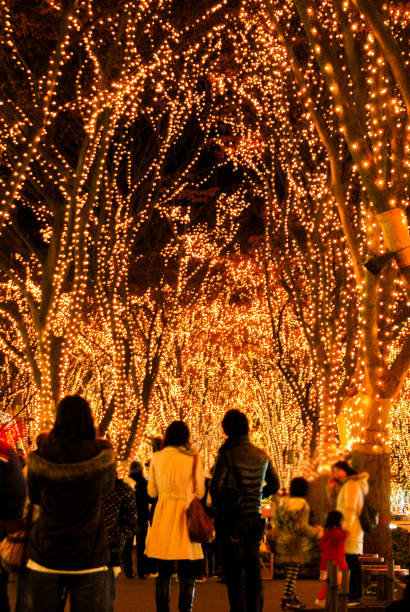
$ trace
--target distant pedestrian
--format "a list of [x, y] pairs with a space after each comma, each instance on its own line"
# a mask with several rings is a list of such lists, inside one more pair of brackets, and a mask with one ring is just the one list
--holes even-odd
[[285, 565], [285, 581], [284, 592], [281, 604], [281, 610], [289, 610], [302, 609], [306, 607], [298, 598], [296, 594], [296, 581], [301, 569], [302, 565], [310, 560], [314, 542], [319, 536], [322, 528], [309, 526], [310, 508], [306, 500], [308, 489], [308, 483], [302, 476], [291, 479], [289, 496], [283, 497], [278, 502], [275, 513], [275, 524], [277, 531], [275, 546], [278, 563]]
[[106, 585], [110, 555], [101, 502], [102, 496], [112, 489], [115, 478], [115, 459], [113, 450], [107, 441], [96, 438], [95, 429], [89, 405], [85, 398], [75, 395], [66, 397], [58, 403], [55, 423], [49, 434], [39, 435], [37, 450], [28, 456], [28, 488], [31, 501], [40, 505], [40, 514], [31, 531], [28, 551], [33, 608], [33, 612], [61, 612], [65, 597], [70, 596], [71, 612], [102, 612], [106, 605]]
[[[170, 580], [176, 563], [180, 583], [179, 600], [179, 612], [190, 612], [193, 604], [195, 581], [198, 571], [198, 560], [203, 558], [201, 544], [190, 542], [188, 531], [186, 510], [194, 494], [194, 487], [192, 470], [195, 452], [190, 446], [189, 429], [183, 421], [173, 421], [167, 429], [162, 450], [153, 454], [150, 466], [148, 482], [148, 493], [150, 497], [158, 497], [151, 528], [147, 535], [146, 555], [157, 560], [158, 574], [156, 581], [156, 612], [169, 612]], [[202, 460], [199, 460], [197, 466], [197, 497], [202, 498], [205, 492]]]
[[135, 533], [127, 541], [124, 547], [123, 559], [125, 575], [129, 578], [134, 578], [132, 554], [134, 535], [136, 539], [137, 565], [137, 571], [139, 578], [144, 579], [146, 575], [150, 570], [149, 561], [145, 554], [145, 544], [148, 526], [149, 516], [149, 508], [150, 498], [147, 491], [147, 481], [143, 474], [142, 464], [137, 461], [132, 461], [130, 465], [129, 480], [134, 482], [134, 493], [137, 510], [137, 525]]
[[135, 531], [137, 524], [137, 511], [133, 489], [117, 476], [112, 490], [105, 495], [102, 499], [103, 513], [107, 531], [110, 550], [109, 574], [108, 581], [107, 612], [113, 612], [114, 608], [116, 578], [117, 578], [120, 572], [120, 559], [123, 548], [126, 542]]
[[[335, 510], [328, 513], [324, 527], [325, 531], [319, 543], [319, 547], [321, 551], [320, 572], [320, 580], [327, 581], [327, 565], [328, 561], [333, 561], [336, 565], [338, 569], [338, 579], [340, 585], [341, 579], [341, 571], [349, 569], [346, 561], [344, 543], [348, 533], [341, 527], [343, 516], [341, 512]], [[324, 608], [326, 600], [326, 581], [314, 602], [318, 605]]]
[[231, 409], [225, 415], [222, 421], [222, 426], [227, 439], [220, 449], [210, 485], [210, 491], [215, 508], [215, 524], [217, 544], [222, 555], [224, 575], [227, 586], [231, 612], [260, 612], [263, 608], [263, 590], [259, 554], [259, 546], [264, 533], [265, 521], [261, 516], [261, 499], [276, 493], [279, 487], [279, 480], [266, 453], [252, 444], [249, 438], [249, 424], [246, 415], [239, 410]]
[[361, 569], [359, 555], [363, 553], [363, 540], [364, 534], [360, 522], [360, 516], [364, 502], [364, 496], [369, 492], [368, 481], [369, 476], [367, 472], [358, 473], [345, 461], [338, 461], [332, 467], [333, 476], [329, 483], [329, 487], [334, 490], [336, 495], [336, 509], [343, 514], [342, 528], [348, 532], [345, 542], [346, 561], [350, 570], [349, 601], [350, 606], [359, 605], [362, 593]]

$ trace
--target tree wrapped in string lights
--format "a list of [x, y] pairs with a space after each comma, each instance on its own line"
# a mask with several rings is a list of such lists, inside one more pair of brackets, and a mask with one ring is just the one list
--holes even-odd
[[0, 261], [2, 287], [0, 309], [3, 324], [0, 335], [3, 349], [30, 373], [41, 394], [36, 415], [38, 426], [50, 423], [55, 402], [62, 394], [70, 357], [75, 347], [86, 298], [94, 294], [109, 323], [116, 350], [115, 361], [117, 392], [121, 395], [121, 370], [124, 357], [122, 343], [115, 328], [121, 310], [129, 295], [130, 267], [140, 253], [154, 217], [164, 220], [160, 231], [165, 232], [167, 205], [188, 185], [191, 171], [198, 189], [205, 178], [203, 166], [198, 167], [198, 159], [210, 128], [206, 109], [213, 101], [206, 88], [206, 73], [221, 44], [221, 24], [225, 23], [227, 3], [201, 2], [196, 11], [175, 2], [86, 2], [74, 0], [66, 3], [44, 1], [34, 9], [27, 3], [2, 0], [0, 7], [4, 29], [0, 43], [3, 60], [1, 119], [1, 235], [6, 248], [2, 250]]
[[[409, 85], [407, 72], [409, 12], [405, 3], [376, 3], [365, 0], [313, 2], [298, 0], [278, 3], [266, 1], [266, 30], [283, 45], [311, 123], [328, 158], [331, 190], [338, 210], [354, 272], [360, 304], [360, 335], [358, 339], [360, 354], [353, 387], [354, 396], [345, 406], [340, 419], [340, 432], [346, 445], [355, 441], [360, 451], [355, 460], [377, 474], [379, 499], [384, 524], [389, 520], [389, 435], [391, 403], [404, 381], [410, 364], [410, 338], [407, 327], [410, 240], [405, 212], [409, 199]], [[354, 189], [358, 192], [352, 207], [347, 196]]]
[[[225, 132], [219, 142], [222, 150], [244, 173], [244, 197], [253, 202], [258, 225], [254, 230], [255, 256], [264, 268], [265, 294], [271, 317], [271, 341], [277, 355], [276, 368], [301, 411], [303, 420], [311, 422], [313, 435], [311, 446], [321, 461], [336, 455], [336, 415], [351, 384], [357, 361], [357, 321], [356, 294], [349, 256], [343, 248], [343, 233], [336, 211], [332, 206], [332, 196], [328, 183], [328, 165], [326, 153], [318, 142], [299, 96], [293, 73], [282, 44], [274, 39], [266, 39], [266, 30], [258, 14], [253, 16], [248, 14], [244, 18], [244, 28], [248, 28], [248, 38], [229, 62], [230, 77], [219, 76], [219, 86], [225, 89], [224, 113], [221, 120], [225, 123]], [[283, 325], [291, 312], [308, 354], [303, 357], [294, 349], [293, 334]], [[283, 314], [277, 317], [278, 306]], [[278, 286], [283, 290], [279, 299]], [[305, 367], [306, 356], [310, 366]]]

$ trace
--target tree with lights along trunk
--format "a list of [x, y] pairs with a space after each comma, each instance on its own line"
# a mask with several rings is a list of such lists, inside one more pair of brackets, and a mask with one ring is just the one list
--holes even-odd
[[[207, 138], [206, 106], [209, 101], [204, 82], [205, 65], [216, 55], [221, 44], [220, 23], [226, 25], [227, 1], [215, 8], [209, 0], [198, 2], [200, 17], [178, 0], [163, 3], [71, 0], [64, 3], [41, 1], [34, 6], [31, 1], [0, 0], [1, 31], [0, 178], [0, 233], [2, 241], [0, 256], [0, 347], [30, 374], [40, 392], [36, 413], [37, 425], [42, 428], [52, 422], [55, 403], [62, 395], [71, 352], [77, 341], [84, 304], [96, 283], [98, 298], [105, 299], [89, 262], [101, 261], [109, 265], [122, 252], [124, 265], [135, 252], [135, 243], [156, 213], [159, 217], [175, 195], [187, 185], [187, 175], [196, 164], [201, 148], [191, 133]], [[117, 290], [123, 279], [112, 266], [107, 277]], [[118, 372], [123, 356], [120, 343], [115, 361]], [[174, 162], [179, 156], [186, 161], [184, 168]]]
[[[328, 157], [332, 192], [338, 210], [352, 262], [361, 304], [359, 349], [361, 354], [352, 388], [339, 415], [339, 430], [346, 447], [355, 438], [353, 461], [357, 467], [370, 471], [371, 496], [381, 512], [381, 524], [369, 545], [389, 556], [388, 537], [390, 482], [389, 445], [390, 408], [404, 381], [410, 365], [410, 338], [405, 321], [407, 317], [410, 274], [410, 243], [406, 213], [409, 200], [409, 129], [410, 89], [404, 57], [408, 54], [408, 6], [404, 3], [336, 0], [318, 1], [295, 0], [284, 3], [267, 0], [266, 30], [282, 42], [311, 122]], [[355, 210], [348, 206], [346, 195], [351, 188], [360, 189], [360, 202]]]

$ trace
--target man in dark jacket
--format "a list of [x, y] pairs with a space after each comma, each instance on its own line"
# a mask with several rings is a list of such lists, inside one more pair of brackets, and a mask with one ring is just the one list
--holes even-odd
[[[26, 494], [26, 486], [20, 461], [13, 449], [6, 441], [0, 438], [0, 540], [8, 534], [21, 528], [21, 522]], [[0, 567], [0, 610], [3, 612], [9, 612], [9, 606], [7, 591], [8, 573]]]
[[260, 612], [263, 607], [263, 593], [259, 554], [259, 546], [264, 530], [265, 523], [261, 516], [261, 499], [276, 493], [279, 487], [279, 480], [266, 453], [252, 444], [249, 439], [249, 425], [246, 415], [238, 410], [229, 410], [225, 415], [221, 425], [228, 438], [220, 449], [210, 486], [210, 491], [215, 507], [215, 527], [222, 554], [231, 612]]
[[[136, 461], [131, 461], [130, 468], [129, 478], [135, 482], [135, 488], [134, 488], [137, 511], [137, 527], [136, 531], [137, 565], [138, 576], [143, 580], [149, 571], [149, 561], [144, 553], [149, 517], [149, 507], [150, 499], [147, 492], [147, 481], [143, 474], [141, 462]], [[134, 577], [132, 558], [132, 553], [134, 534], [128, 540], [125, 545], [123, 558], [125, 575], [129, 578]]]

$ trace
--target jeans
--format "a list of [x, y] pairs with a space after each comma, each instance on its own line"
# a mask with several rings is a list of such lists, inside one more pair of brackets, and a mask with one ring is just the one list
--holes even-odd
[[116, 578], [114, 574], [113, 567], [109, 567], [106, 583], [107, 593], [106, 598], [107, 604], [106, 608], [107, 612], [114, 612], [114, 604], [116, 593]]
[[68, 594], [70, 598], [70, 612], [106, 612], [107, 606], [107, 587], [108, 571], [103, 571], [86, 574], [59, 574], [31, 571], [30, 578], [32, 597], [32, 612], [63, 612]]
[[260, 542], [264, 532], [265, 522], [259, 515], [255, 514], [227, 520], [216, 520], [216, 528], [219, 532], [222, 550], [224, 570], [231, 612], [261, 612], [263, 608], [263, 591], [259, 553]]
[[361, 569], [359, 558], [358, 554], [346, 554], [346, 561], [348, 565], [350, 571], [349, 594], [349, 600], [356, 600], [361, 598], [362, 594]]

